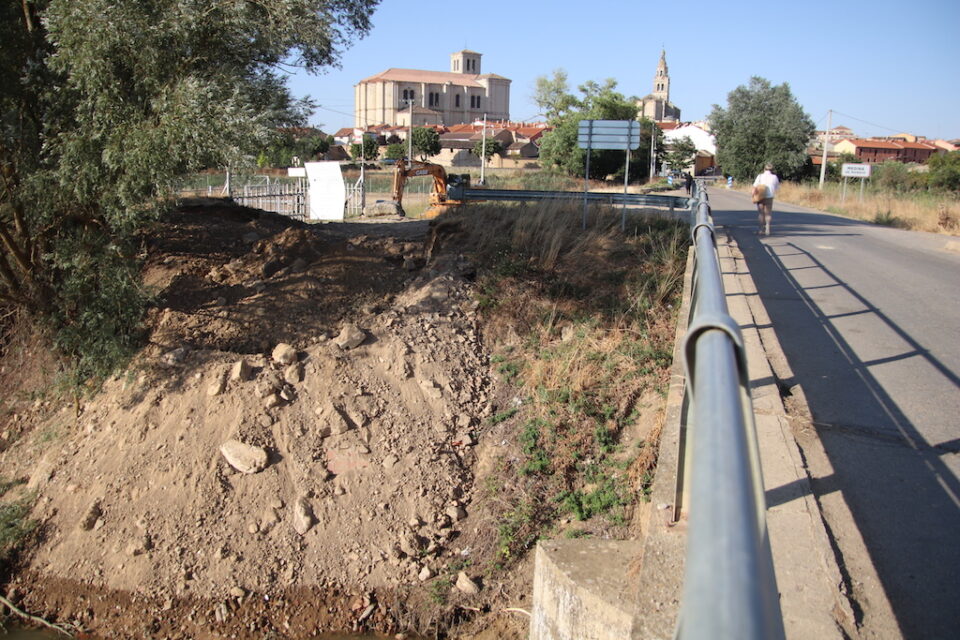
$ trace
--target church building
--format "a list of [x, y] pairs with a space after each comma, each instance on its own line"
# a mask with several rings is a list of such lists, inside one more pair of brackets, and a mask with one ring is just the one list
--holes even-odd
[[362, 80], [355, 87], [355, 103], [354, 126], [363, 129], [377, 125], [408, 126], [412, 116], [413, 126], [436, 125], [447, 126], [470, 123], [487, 116], [488, 120], [509, 121], [510, 79], [498, 75], [481, 73], [481, 54], [473, 51], [463, 50], [450, 55], [450, 72], [392, 68]]
[[669, 101], [670, 81], [664, 50], [662, 50], [653, 83], [653, 92], [645, 96], [637, 101], [639, 115], [657, 122], [680, 122], [680, 109]]

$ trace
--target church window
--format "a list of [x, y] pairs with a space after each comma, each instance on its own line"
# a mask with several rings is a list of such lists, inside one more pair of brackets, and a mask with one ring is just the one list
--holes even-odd
[[460, 106], [460, 96], [461, 95], [457, 94], [455, 96], [455, 107], [459, 108]]

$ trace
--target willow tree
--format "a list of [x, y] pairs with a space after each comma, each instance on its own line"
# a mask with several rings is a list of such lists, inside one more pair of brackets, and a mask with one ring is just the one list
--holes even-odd
[[274, 0], [270, 2], [181, 0], [8, 0], [0, 3], [0, 225], [0, 306], [20, 309], [49, 326], [61, 351], [74, 358], [80, 376], [109, 373], [135, 346], [145, 298], [136, 278], [137, 233], [159, 212], [180, 176], [205, 167], [228, 165], [262, 148], [277, 125], [285, 124], [298, 106], [290, 97], [278, 70], [293, 64], [314, 73], [337, 62], [345, 45], [370, 30], [370, 16], [379, 0]]

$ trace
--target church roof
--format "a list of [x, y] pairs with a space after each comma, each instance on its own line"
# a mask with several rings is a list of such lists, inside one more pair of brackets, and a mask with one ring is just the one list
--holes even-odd
[[484, 76], [458, 73], [409, 69], [390, 68], [382, 72], [361, 80], [360, 84], [367, 83], [390, 82], [402, 82], [436, 84], [450, 84], [467, 87], [484, 88], [479, 81], [480, 78], [499, 77], [488, 74]]

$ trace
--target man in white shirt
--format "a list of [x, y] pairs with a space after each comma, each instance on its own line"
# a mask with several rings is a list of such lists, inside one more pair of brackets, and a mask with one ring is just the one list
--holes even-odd
[[777, 176], [772, 173], [773, 167], [771, 164], [767, 163], [764, 167], [763, 173], [759, 174], [753, 183], [754, 187], [761, 185], [765, 187], [766, 191], [765, 196], [757, 205], [759, 216], [760, 233], [769, 236], [773, 202], [775, 196], [780, 186], [780, 182]]

